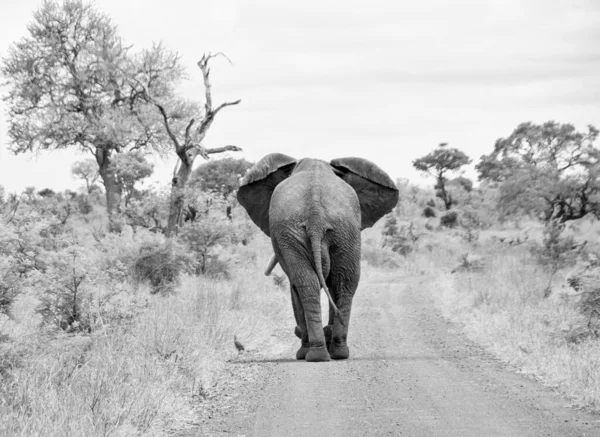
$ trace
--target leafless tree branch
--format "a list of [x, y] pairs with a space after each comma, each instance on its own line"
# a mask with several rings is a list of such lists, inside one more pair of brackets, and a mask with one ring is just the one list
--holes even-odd
[[227, 56], [220, 52], [215, 54], [207, 53], [209, 54], [204, 54], [198, 63], [198, 65], [202, 72], [205, 86], [205, 113], [202, 121], [196, 131], [199, 138], [199, 142], [201, 142], [214, 119], [214, 118], [219, 111], [225, 107], [240, 104], [241, 98], [233, 102], [227, 102], [220, 104], [214, 111], [212, 108], [212, 98], [210, 78], [210, 70], [208, 66], [209, 60], [218, 56], [224, 56], [231, 64], [231, 60]]
[[195, 120], [193, 117], [186, 128], [185, 133], [185, 140], [184, 144], [186, 144], [186, 145], [190, 143], [190, 131], [192, 127], [195, 122]]
[[215, 116], [216, 114], [216, 113], [225, 107], [230, 106], [236, 105], [240, 103], [242, 99], [238, 99], [238, 100], [231, 102], [227, 102], [223, 103], [217, 107], [214, 111]]
[[168, 116], [163, 106], [157, 102], [153, 101], [152, 103], [157, 107], [163, 118], [163, 123], [167, 132], [168, 135], [174, 144], [177, 152], [181, 149], [180, 145], [175, 135], [172, 131], [168, 120]]
[[234, 145], [228, 145], [224, 146], [215, 148], [205, 149], [206, 154], [213, 154], [222, 153], [228, 151], [242, 151], [242, 148], [239, 147]]

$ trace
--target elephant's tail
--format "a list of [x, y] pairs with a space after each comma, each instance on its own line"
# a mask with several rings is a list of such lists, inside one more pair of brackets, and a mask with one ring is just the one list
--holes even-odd
[[342, 326], [346, 326], [343, 318], [331, 296], [325, 281], [322, 270], [321, 238], [319, 234], [313, 231], [310, 235], [310, 241], [312, 248], [315, 265], [315, 269], [322, 289], [323, 288], [334, 311], [334, 315], [337, 316]]

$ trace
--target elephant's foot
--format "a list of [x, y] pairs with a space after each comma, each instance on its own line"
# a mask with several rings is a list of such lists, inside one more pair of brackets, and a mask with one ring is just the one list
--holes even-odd
[[325, 345], [323, 344], [319, 346], [311, 346], [308, 352], [305, 357], [306, 362], [319, 362], [330, 361], [330, 356]]
[[296, 359], [299, 360], [304, 360], [306, 357], [309, 351], [309, 344], [307, 343], [302, 343], [301, 347], [298, 350], [296, 354]]
[[330, 355], [332, 359], [336, 360], [340, 360], [349, 358], [349, 349], [345, 341], [337, 338], [332, 340], [334, 341], [329, 345], [328, 350]]

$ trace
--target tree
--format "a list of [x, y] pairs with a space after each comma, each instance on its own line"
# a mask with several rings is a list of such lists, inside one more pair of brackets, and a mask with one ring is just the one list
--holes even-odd
[[253, 164], [245, 159], [241, 158], [237, 159], [229, 157], [222, 159], [209, 161], [199, 166], [192, 174], [191, 179], [192, 183], [198, 184], [203, 191], [210, 191], [220, 194], [227, 203], [227, 215], [231, 220], [231, 212], [232, 204], [235, 200], [234, 194], [239, 187], [240, 179]]
[[[241, 100], [222, 103], [213, 109], [210, 76], [209, 61], [217, 56], [226, 56], [220, 53], [203, 55], [198, 64], [203, 76], [205, 94], [204, 111], [198, 120], [192, 116], [194, 106], [175, 97], [171, 90], [157, 86], [157, 79], [171, 70], [163, 68], [160, 61], [175, 63], [176, 55], [160, 56], [162, 49], [159, 45], [153, 52], [145, 52], [142, 56], [143, 71], [136, 79], [137, 91], [149, 103], [155, 106], [162, 119], [164, 128], [179, 159], [174, 171], [171, 195], [169, 216], [167, 228], [167, 236], [173, 236], [184, 221], [183, 210], [185, 199], [185, 189], [190, 178], [194, 161], [198, 155], [205, 159], [209, 159], [209, 155], [221, 153], [227, 151], [242, 151], [239, 147], [231, 145], [214, 148], [205, 148], [202, 143], [217, 114], [225, 107], [239, 104]], [[182, 124], [183, 119], [187, 121]]]
[[159, 233], [164, 233], [166, 229], [168, 210], [169, 192], [165, 189], [159, 190], [146, 190], [139, 193], [139, 195], [132, 198], [125, 207], [123, 212], [128, 225], [132, 227], [134, 231], [139, 227], [148, 229], [152, 232]]
[[135, 184], [152, 175], [154, 169], [154, 165], [146, 160], [143, 154], [138, 151], [119, 153], [113, 161], [114, 171], [118, 181], [124, 193], [124, 207], [128, 206], [130, 200], [135, 193]]
[[463, 176], [459, 176], [449, 181], [447, 184], [455, 187], [459, 187], [463, 190], [468, 193], [472, 192], [473, 188], [473, 183], [470, 179]]
[[436, 179], [436, 183], [434, 187], [436, 191], [436, 196], [440, 198], [444, 203], [446, 210], [452, 209], [453, 201], [452, 195], [448, 192], [447, 187], [448, 181], [446, 177], [446, 173], [457, 171], [462, 167], [470, 163], [471, 159], [463, 152], [455, 148], [448, 148], [446, 143], [441, 143], [438, 148], [429, 154], [413, 161], [413, 166], [418, 170], [424, 173], [434, 176]]
[[51, 198], [55, 196], [56, 194], [53, 190], [49, 188], [46, 188], [41, 190], [37, 192], [38, 196], [39, 196], [43, 198]]
[[556, 220], [561, 223], [581, 218], [590, 213], [600, 218], [600, 182], [597, 178], [600, 174], [600, 151], [593, 146], [599, 132], [592, 124], [588, 126], [587, 132], [578, 132], [572, 124], [561, 124], [554, 121], [549, 121], [543, 124], [538, 125], [531, 122], [521, 123], [508, 137], [497, 139], [492, 153], [482, 156], [480, 161], [476, 166], [480, 180], [493, 184], [499, 188], [498, 206], [504, 215], [520, 212], [532, 213], [542, 217], [546, 222]]
[[83, 179], [86, 185], [86, 191], [88, 195], [90, 195], [95, 183], [100, 176], [97, 163], [92, 159], [87, 159], [82, 161], [78, 161], [73, 164], [71, 170], [73, 176]]
[[[161, 148], [163, 132], [145, 109], [143, 101], [132, 85], [132, 78], [139, 70], [138, 58], [133, 58], [117, 33], [117, 29], [108, 16], [100, 12], [90, 3], [85, 3], [81, 0], [66, 0], [61, 4], [52, 1], [44, 2], [28, 27], [28, 35], [12, 45], [7, 56], [2, 63], [1, 72], [10, 88], [6, 100], [9, 104], [8, 123], [12, 152], [17, 153], [73, 148], [93, 153], [106, 191], [107, 208], [112, 231], [118, 229], [122, 190], [111, 162], [116, 154], [126, 150], [134, 150], [146, 147]], [[161, 75], [161, 80], [169, 80], [180, 70], [178, 64], [168, 64], [174, 75]]]

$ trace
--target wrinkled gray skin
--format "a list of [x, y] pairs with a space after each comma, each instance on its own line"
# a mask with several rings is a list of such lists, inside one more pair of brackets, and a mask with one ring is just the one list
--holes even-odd
[[[237, 197], [256, 224], [271, 237], [275, 258], [270, 261], [265, 273], [269, 273], [278, 261], [289, 279], [294, 314], [297, 325], [296, 332], [301, 339], [301, 346], [295, 357], [309, 361], [327, 361], [331, 359], [345, 359], [349, 357], [347, 342], [352, 302], [360, 278], [361, 230], [371, 225], [396, 205], [399, 194], [390, 178], [380, 169], [370, 162], [356, 158], [346, 158], [327, 162], [308, 158], [298, 161], [281, 154], [271, 154], [259, 161], [244, 177]], [[321, 287], [331, 295], [328, 325], [324, 329], [321, 318], [320, 295]], [[371, 172], [375, 181], [370, 181]]]

